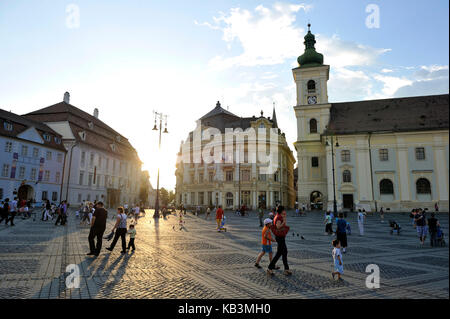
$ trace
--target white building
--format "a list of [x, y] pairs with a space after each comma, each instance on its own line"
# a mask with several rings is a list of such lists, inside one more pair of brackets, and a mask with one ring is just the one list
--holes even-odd
[[7, 198], [11, 200], [15, 197], [27, 200], [32, 199], [38, 202], [48, 199], [55, 203], [61, 201], [61, 184], [64, 171], [64, 164], [66, 152], [62, 140], [62, 136], [46, 125], [0, 109], [0, 200]]
[[443, 211], [448, 211], [449, 181], [449, 94], [365, 101], [329, 103], [327, 86], [330, 66], [323, 64], [323, 55], [314, 51], [315, 37], [309, 30], [305, 38], [305, 53], [298, 58], [299, 67], [292, 69], [297, 93], [297, 103], [294, 109], [297, 120], [297, 140], [295, 144], [298, 157], [298, 203], [320, 204], [325, 209], [332, 209], [335, 195], [337, 203], [338, 210], [364, 208], [368, 210], [375, 210], [408, 211], [414, 208], [427, 208], [433, 210], [436, 202]]
[[76, 204], [80, 203], [84, 200], [92, 201], [97, 200], [103, 201], [108, 207], [115, 207], [125, 203], [134, 204], [139, 202], [139, 193], [141, 177], [141, 162], [136, 151], [125, 137], [114, 130], [99, 119], [98, 109], [94, 109], [93, 116], [70, 104], [70, 94], [66, 92], [64, 96], [64, 101], [57, 104], [23, 115], [27, 118], [44, 123], [60, 134], [67, 151], [65, 164], [66, 168], [62, 182], [62, 198], [67, 199], [69, 203]]

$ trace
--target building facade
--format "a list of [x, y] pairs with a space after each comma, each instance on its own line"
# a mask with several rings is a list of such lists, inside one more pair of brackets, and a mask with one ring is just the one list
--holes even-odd
[[0, 109], [0, 167], [1, 171], [0, 178], [0, 201], [7, 198], [11, 200], [15, 197], [22, 199], [35, 201], [39, 203], [47, 199], [56, 203], [61, 201], [61, 183], [64, 172], [64, 164], [66, 153], [62, 140], [62, 136], [46, 125]]
[[64, 96], [64, 101], [56, 104], [24, 115], [28, 119], [44, 123], [62, 136], [62, 140], [67, 152], [65, 163], [66, 168], [62, 181], [62, 198], [67, 199], [69, 203], [76, 204], [80, 203], [84, 200], [93, 201], [102, 201], [109, 207], [114, 207], [126, 203], [131, 204], [138, 203], [141, 183], [141, 162], [136, 151], [126, 138], [101, 121], [98, 115], [98, 109], [95, 109], [92, 116], [70, 104], [70, 96], [67, 92]]
[[436, 202], [442, 210], [448, 211], [449, 174], [448, 117], [449, 103], [448, 94], [442, 95], [413, 97], [339, 103], [329, 103], [327, 87], [330, 66], [323, 64], [323, 56], [315, 51], [315, 37], [309, 30], [305, 38], [305, 53], [298, 58], [299, 67], [292, 69], [297, 91], [297, 103], [294, 109], [297, 121], [297, 140], [295, 144], [298, 160], [298, 201], [326, 209], [333, 209], [334, 197], [339, 211], [361, 208], [371, 211], [383, 209], [393, 211], [407, 211], [419, 207], [433, 209]]
[[[274, 207], [277, 202], [288, 207], [293, 207], [295, 202], [295, 194], [293, 182], [293, 168], [295, 159], [286, 141], [284, 134], [279, 130], [274, 109], [272, 119], [264, 117], [262, 111], [260, 117], [239, 117], [223, 109], [218, 101], [216, 107], [210, 112], [199, 119], [195, 130], [189, 133], [188, 139], [182, 144], [178, 156], [176, 172], [176, 204], [188, 206], [216, 206], [221, 205], [226, 209], [235, 209], [243, 205], [250, 209]], [[270, 148], [271, 152], [276, 158], [276, 165], [270, 170], [264, 170], [267, 164], [256, 160], [257, 150], [252, 148], [248, 135], [251, 131], [255, 133], [260, 142]], [[196, 132], [200, 132], [202, 136], [209, 135], [197, 145], [193, 142]], [[234, 132], [235, 142], [227, 140], [227, 129]], [[272, 138], [267, 137], [269, 131], [273, 133]], [[205, 154], [210, 156], [209, 161], [205, 159]]]

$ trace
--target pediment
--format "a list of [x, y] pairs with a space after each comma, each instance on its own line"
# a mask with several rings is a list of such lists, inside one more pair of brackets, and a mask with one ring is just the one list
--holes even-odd
[[44, 140], [43, 139], [39, 133], [35, 128], [36, 127], [29, 127], [29, 128], [22, 132], [17, 135], [18, 138], [41, 144], [44, 144]]

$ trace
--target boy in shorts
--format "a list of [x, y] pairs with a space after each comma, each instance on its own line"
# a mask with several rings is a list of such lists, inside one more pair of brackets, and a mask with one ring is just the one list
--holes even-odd
[[335, 275], [338, 275], [338, 280], [342, 280], [341, 276], [343, 273], [343, 263], [341, 249], [340, 240], [336, 239], [332, 241], [333, 248], [334, 247], [332, 251], [332, 255], [334, 263], [334, 270], [332, 273], [333, 280], [335, 277]]
[[262, 268], [259, 264], [260, 261], [263, 256], [267, 253], [269, 254], [269, 260], [271, 263], [273, 254], [272, 253], [272, 249], [271, 242], [275, 242], [276, 241], [272, 238], [271, 233], [270, 227], [272, 224], [272, 219], [268, 218], [264, 220], [264, 227], [262, 231], [262, 250], [257, 257], [257, 259], [255, 265], [258, 269]]

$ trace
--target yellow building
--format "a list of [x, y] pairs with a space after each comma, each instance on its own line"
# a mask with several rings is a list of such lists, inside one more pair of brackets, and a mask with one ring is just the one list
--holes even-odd
[[338, 210], [363, 208], [367, 211], [381, 210], [402, 211], [409, 211], [414, 208], [427, 208], [433, 211], [436, 203], [441, 210], [448, 211], [449, 175], [448, 117], [449, 103], [449, 94], [441, 95], [339, 103], [329, 103], [327, 89], [330, 66], [323, 64], [323, 55], [315, 51], [315, 36], [308, 30], [305, 40], [305, 53], [298, 58], [299, 67], [292, 69], [297, 91], [297, 103], [294, 109], [297, 121], [297, 140], [294, 144], [297, 152], [298, 160], [298, 203], [332, 210], [335, 197]]
[[[189, 207], [221, 206], [226, 209], [234, 209], [243, 205], [250, 209], [274, 207], [278, 202], [287, 207], [293, 207], [295, 202], [295, 193], [293, 181], [293, 169], [295, 158], [287, 143], [284, 135], [278, 127], [274, 109], [272, 118], [264, 117], [262, 111], [260, 117], [240, 117], [222, 108], [218, 101], [216, 107], [197, 121], [197, 127], [182, 144], [178, 156], [176, 174], [176, 203]], [[268, 149], [270, 156], [266, 159]]]

